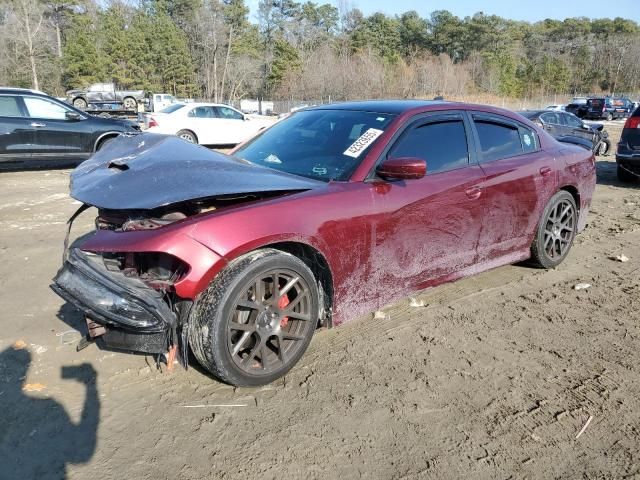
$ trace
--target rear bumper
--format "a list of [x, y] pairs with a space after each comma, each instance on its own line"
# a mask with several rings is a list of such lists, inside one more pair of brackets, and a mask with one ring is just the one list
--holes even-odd
[[634, 152], [627, 151], [623, 152], [618, 151], [616, 154], [616, 162], [623, 165], [636, 168], [640, 168], [640, 151]]
[[163, 298], [164, 294], [153, 289], [138, 279], [127, 277], [121, 273], [107, 270], [99, 256], [74, 248], [54, 279], [51, 288], [61, 297], [81, 310], [87, 317], [107, 327], [120, 329], [143, 334], [160, 334], [164, 337], [176, 324], [177, 318]]

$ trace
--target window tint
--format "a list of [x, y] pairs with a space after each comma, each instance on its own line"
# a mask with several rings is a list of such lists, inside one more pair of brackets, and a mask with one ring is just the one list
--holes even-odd
[[486, 120], [474, 120], [479, 137], [482, 157], [481, 162], [488, 162], [509, 157], [518, 155], [524, 152], [519, 131], [515, 126]]
[[17, 102], [17, 97], [5, 96], [0, 96], [0, 116], [11, 117], [21, 117], [22, 115]]
[[216, 114], [213, 107], [207, 106], [202, 106], [192, 109], [189, 113], [189, 117], [202, 118], [216, 118]]
[[66, 113], [72, 109], [66, 108], [60, 104], [54, 102], [43, 98], [35, 97], [24, 97], [24, 101], [28, 111], [30, 118], [61, 120], [66, 119]]
[[468, 148], [463, 120], [452, 120], [450, 121], [441, 121], [425, 124], [412, 129], [401, 137], [397, 144], [393, 147], [388, 156], [396, 158], [405, 157], [417, 157], [427, 161], [427, 174], [433, 174], [463, 167], [468, 165]]
[[219, 118], [230, 119], [237, 119], [241, 120], [244, 118], [242, 114], [230, 108], [224, 107], [217, 107], [218, 115]]
[[[173, 104], [161, 110], [160, 113], [172, 113], [184, 107], [186, 105], [182, 104]], [[191, 113], [190, 111], [190, 115], [191, 117]]]

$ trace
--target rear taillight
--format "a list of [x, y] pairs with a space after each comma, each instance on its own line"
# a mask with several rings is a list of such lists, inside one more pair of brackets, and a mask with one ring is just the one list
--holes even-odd
[[627, 129], [633, 129], [640, 128], [640, 116], [635, 116], [637, 117], [630, 117], [625, 124], [624, 128]]
[[154, 117], [150, 117], [148, 126], [149, 128], [154, 127], [160, 126]]

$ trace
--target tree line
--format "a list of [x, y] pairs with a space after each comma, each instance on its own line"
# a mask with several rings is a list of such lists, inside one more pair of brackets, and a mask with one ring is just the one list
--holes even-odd
[[287, 0], [260, 0], [257, 13], [252, 17], [244, 0], [3, 0], [0, 4], [0, 84], [38, 88], [57, 95], [94, 82], [116, 82], [120, 87], [170, 93], [179, 96], [232, 102], [244, 98], [344, 100], [357, 98], [459, 96], [477, 92], [516, 98], [586, 92], [637, 92], [640, 88], [640, 27], [636, 22], [623, 18], [590, 20], [581, 17], [528, 23], [480, 13], [462, 19], [442, 9], [425, 18], [413, 11], [394, 16], [377, 13], [367, 16], [344, 0], [335, 5]]

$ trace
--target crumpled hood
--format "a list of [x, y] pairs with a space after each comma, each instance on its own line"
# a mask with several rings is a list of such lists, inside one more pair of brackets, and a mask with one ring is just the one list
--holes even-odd
[[326, 183], [242, 162], [225, 155], [185, 141], [173, 136], [146, 133], [138, 135], [120, 137], [110, 142], [92, 157], [78, 166], [71, 174], [71, 196], [86, 204], [105, 209], [151, 209], [180, 202], [218, 196], [249, 193], [308, 190], [321, 187]]

